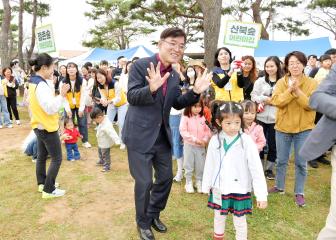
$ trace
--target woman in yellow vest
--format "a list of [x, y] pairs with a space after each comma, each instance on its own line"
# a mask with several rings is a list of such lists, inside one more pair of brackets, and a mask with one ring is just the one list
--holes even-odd
[[237, 73], [233, 71], [230, 66], [232, 59], [231, 51], [227, 47], [222, 47], [217, 50], [215, 54], [215, 58], [214, 63], [215, 66], [213, 70], [213, 78], [210, 85], [214, 88], [215, 94], [215, 100], [226, 101], [232, 101], [239, 102], [244, 99], [243, 93], [243, 89], [238, 86], [237, 81]]
[[[65, 191], [55, 187], [55, 182], [62, 160], [62, 154], [60, 138], [58, 134], [59, 124], [59, 109], [63, 107], [66, 103], [66, 96], [67, 92], [70, 88], [70, 84], [63, 84], [59, 95], [55, 97], [54, 89], [46, 80], [51, 79], [54, 69], [53, 64], [53, 60], [46, 52], [38, 55], [36, 59], [28, 61], [36, 73], [31, 76], [29, 84], [29, 102], [31, 113], [31, 125], [37, 137], [37, 148], [38, 154], [36, 164], [36, 174], [38, 187], [38, 191], [42, 193], [42, 198], [49, 198], [60, 197], [65, 194]], [[51, 161], [48, 169], [46, 172], [46, 161], [49, 154], [51, 157]]]
[[[128, 106], [127, 98], [125, 93], [122, 89], [121, 85], [118, 81], [114, 80], [109, 82], [107, 79], [107, 72], [102, 69], [97, 69], [96, 79], [98, 83], [98, 88], [102, 97], [101, 101], [103, 106], [107, 106], [107, 116], [112, 123], [116, 115], [118, 112], [118, 118], [119, 136], [121, 140], [121, 134]], [[125, 144], [121, 143], [120, 149], [125, 149]]]
[[86, 96], [85, 91], [85, 86], [82, 84], [83, 80], [79, 72], [78, 67], [75, 63], [71, 62], [67, 64], [66, 75], [65, 80], [64, 78], [63, 83], [69, 84], [70, 88], [68, 92], [66, 97], [68, 104], [65, 109], [69, 118], [73, 117], [72, 118], [75, 123], [75, 117], [77, 118], [77, 122], [80, 134], [83, 136], [82, 140], [84, 148], [85, 147], [90, 149], [91, 145], [88, 141], [88, 134], [87, 119], [85, 111], [85, 100]]
[[[6, 79], [0, 79], [0, 128], [3, 128], [3, 123], [8, 128], [12, 128], [12, 125], [10, 121], [9, 113], [7, 107], [7, 102], [6, 97], [8, 96], [7, 91], [7, 86], [8, 80]], [[1, 115], [3, 115], [3, 121]]]

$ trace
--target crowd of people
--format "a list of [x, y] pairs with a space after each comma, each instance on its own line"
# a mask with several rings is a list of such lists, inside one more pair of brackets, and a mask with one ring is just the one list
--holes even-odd
[[[277, 56], [269, 56], [263, 64], [263, 69], [259, 69], [253, 56], [246, 55], [235, 61], [229, 48], [221, 47], [214, 54], [214, 69], [208, 73], [205, 63], [200, 60], [182, 61], [186, 37], [184, 32], [177, 28], [169, 28], [162, 32], [158, 46], [159, 53], [149, 58], [128, 60], [122, 56], [118, 60], [118, 66], [112, 70], [104, 59], [97, 67], [88, 62], [80, 68], [73, 61], [54, 70], [53, 59], [45, 53], [30, 61], [32, 68], [26, 95], [33, 129], [26, 144], [26, 152], [33, 156], [36, 166], [37, 183], [43, 199], [63, 196], [66, 191], [59, 188], [56, 179], [62, 158], [61, 143], [65, 144], [68, 161], [77, 161], [81, 156], [77, 145], [78, 137], [83, 141], [83, 147], [90, 148], [88, 129], [92, 121], [96, 123], [99, 161], [95, 164], [103, 167], [102, 172], [111, 171], [111, 148], [113, 144], [120, 145], [121, 150], [127, 149], [130, 172], [135, 181], [136, 222], [141, 239], [155, 239], [150, 227], [160, 232], [167, 232], [167, 227], [160, 221], [160, 212], [165, 208], [173, 180], [180, 183], [185, 177], [185, 191], [191, 194], [195, 192], [209, 194], [208, 207], [214, 209], [214, 240], [223, 240], [226, 216], [232, 212], [237, 239], [247, 239], [247, 226], [246, 215], [252, 213], [252, 193], [257, 197], [257, 208], [266, 208], [268, 193], [284, 193], [287, 168], [293, 145], [295, 169], [294, 201], [300, 207], [305, 206], [304, 188], [307, 176], [307, 161], [311, 167], [317, 168], [319, 163], [330, 164], [325, 155], [326, 151], [314, 159], [306, 159], [299, 153], [308, 136], [324, 113], [315, 112], [309, 105], [310, 97], [327, 76], [336, 60], [336, 49], [330, 49], [318, 58], [314, 55], [307, 56], [298, 50], [287, 54], [282, 62]], [[12, 112], [19, 126], [20, 122], [17, 106], [17, 89], [21, 81], [9, 66], [2, 69], [0, 89], [1, 116], [0, 127], [12, 127]], [[177, 171], [174, 178], [172, 170], [172, 159], [176, 160]], [[51, 163], [46, 173], [46, 156], [51, 155]], [[275, 180], [272, 188], [267, 189], [266, 180]], [[118, 126], [118, 132], [114, 129], [113, 124]], [[153, 168], [155, 179], [153, 183]]]

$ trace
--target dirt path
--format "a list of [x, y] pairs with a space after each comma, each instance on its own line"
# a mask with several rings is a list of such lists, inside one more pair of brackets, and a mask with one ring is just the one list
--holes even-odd
[[[73, 225], [85, 229], [91, 229], [95, 228], [102, 229], [113, 239], [129, 239], [127, 236], [135, 229], [134, 214], [128, 217], [127, 222], [120, 223], [118, 216], [123, 216], [127, 212], [134, 211], [133, 188], [133, 180], [129, 174], [126, 153], [114, 147], [111, 152], [112, 164], [112, 171], [108, 173], [102, 173], [95, 163], [97, 160], [97, 147], [87, 149], [80, 147], [81, 156], [81, 160], [75, 163], [63, 161], [57, 181], [61, 181], [61, 186], [67, 190], [66, 196], [61, 198], [52, 200], [46, 203], [38, 221], [38, 224], [42, 225], [50, 223], [67, 224]], [[21, 146], [23, 141], [31, 129], [28, 122], [24, 121], [21, 126], [16, 126], [12, 129], [0, 129], [0, 164], [6, 164], [6, 156], [17, 150], [21, 151]], [[78, 239], [84, 236], [73, 233], [68, 239]], [[63, 157], [65, 152], [63, 149]], [[111, 236], [118, 236], [117, 238]]]

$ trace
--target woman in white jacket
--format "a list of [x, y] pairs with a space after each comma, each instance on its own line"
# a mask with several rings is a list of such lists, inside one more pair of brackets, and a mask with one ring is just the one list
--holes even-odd
[[[277, 156], [276, 152], [276, 148], [275, 131], [274, 127], [275, 125], [276, 107], [270, 104], [270, 100], [272, 96], [273, 89], [275, 88], [276, 83], [282, 76], [281, 64], [280, 59], [276, 56], [269, 56], [264, 63], [265, 77], [259, 79], [255, 82], [253, 90], [251, 94], [251, 100], [258, 104], [258, 108], [257, 119], [259, 123], [263, 128], [264, 133], [266, 138], [268, 148], [267, 159], [267, 163], [265, 167], [265, 174], [266, 178], [270, 180], [274, 180], [275, 176], [273, 172], [274, 167]], [[264, 158], [264, 151], [261, 151], [260, 155], [263, 160]]]
[[252, 187], [257, 199], [257, 208], [267, 208], [267, 187], [257, 147], [250, 136], [242, 132], [243, 116], [243, 108], [239, 103], [231, 102], [224, 102], [222, 105], [215, 103], [212, 108], [213, 124], [218, 129], [218, 133], [211, 138], [208, 148], [204, 170], [202, 186], [202, 191], [210, 194], [208, 202], [208, 207], [214, 209], [214, 240], [224, 240], [225, 221], [228, 213], [233, 213], [233, 220], [236, 232], [236, 240], [247, 240], [247, 227], [246, 214], [252, 214], [252, 199], [251, 197]]

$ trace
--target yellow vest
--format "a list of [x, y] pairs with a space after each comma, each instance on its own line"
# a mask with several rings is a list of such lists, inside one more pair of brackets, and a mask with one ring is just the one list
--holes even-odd
[[[109, 101], [111, 101], [114, 97], [115, 99], [115, 90], [112, 83], [108, 85], [108, 90], [107, 90], [104, 88], [100, 88], [100, 91], [103, 96]], [[121, 100], [114, 106], [119, 107], [127, 103], [127, 98], [125, 93], [122, 89], [121, 92]]]
[[[79, 92], [74, 92], [74, 93], [70, 90], [71, 91], [67, 93], [66, 98], [68, 102], [71, 109], [78, 108], [80, 107], [80, 102], [81, 94], [80, 90]], [[74, 100], [75, 98], [75, 104], [74, 102], [73, 98]]]
[[4, 90], [4, 96], [7, 97], [8, 97], [7, 86], [4, 80], [0, 80], [2, 86]]
[[31, 112], [31, 125], [33, 129], [38, 128], [40, 126], [44, 129], [49, 132], [54, 132], [58, 130], [59, 128], [59, 117], [58, 113], [52, 114], [51, 115], [45, 112], [40, 105], [37, 99], [36, 94], [36, 88], [38, 84], [42, 81], [46, 81], [41, 78], [42, 77], [36, 76], [32, 76], [29, 85], [29, 105]]
[[[211, 84], [215, 91], [215, 100], [226, 101], [232, 101], [239, 102], [243, 100], [244, 98], [243, 92], [243, 88], [238, 87], [237, 78], [237, 73], [235, 72], [233, 72], [229, 81], [230, 81], [232, 89], [233, 90], [225, 90], [225, 88], [219, 88], [213, 81], [212, 79]], [[224, 76], [224, 74], [218, 74], [218, 76], [222, 79]]]

